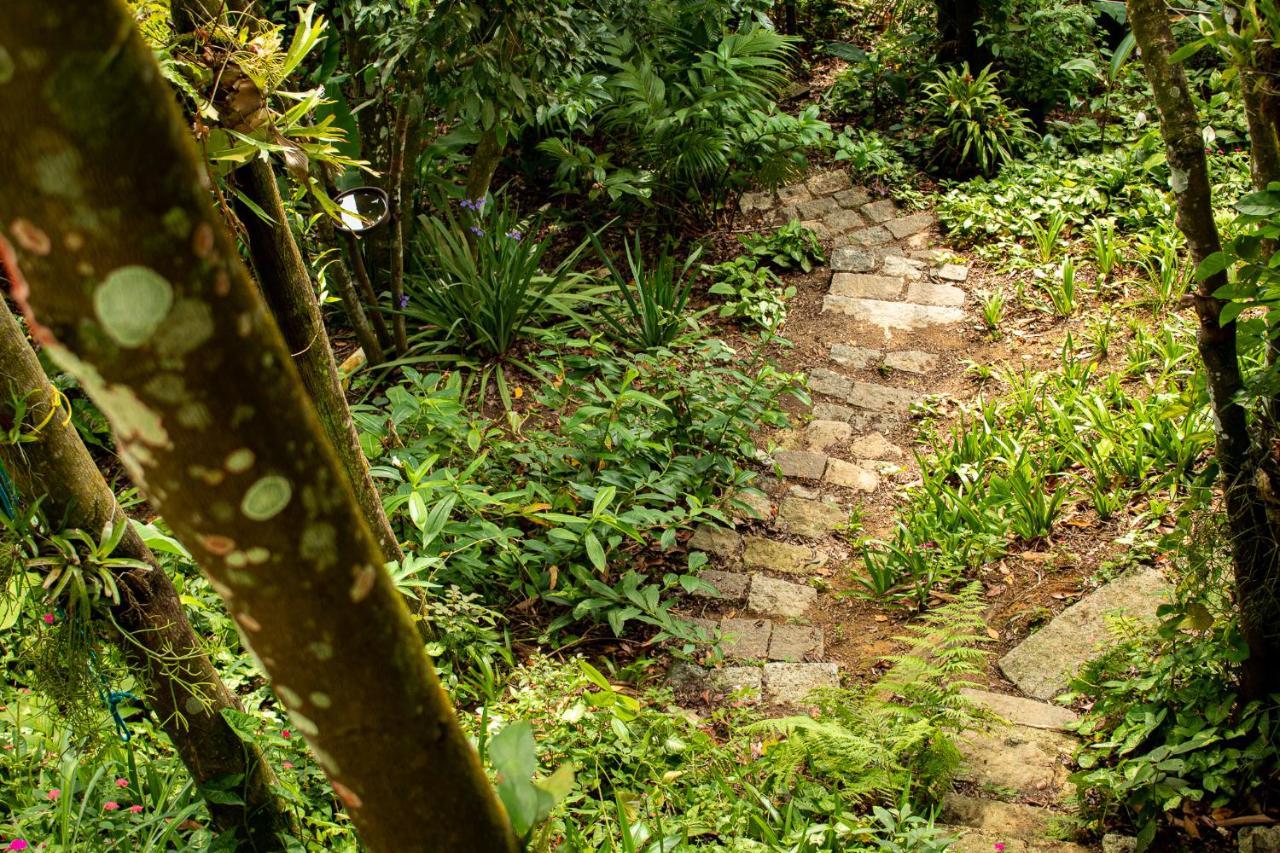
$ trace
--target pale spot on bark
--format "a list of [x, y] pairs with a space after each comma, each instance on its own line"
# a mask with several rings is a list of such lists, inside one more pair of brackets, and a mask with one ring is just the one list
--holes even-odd
[[270, 559], [271, 553], [267, 548], [259, 546], [254, 546], [247, 551], [246, 555], [250, 563], [256, 565], [260, 565]]
[[261, 630], [261, 624], [248, 613], [241, 613], [236, 616], [236, 620], [243, 626], [246, 631], [257, 632]]
[[69, 232], [64, 235], [64, 243], [69, 251], [79, 251], [84, 247], [85, 243], [83, 236], [77, 232]]
[[319, 729], [315, 723], [310, 719], [297, 711], [290, 708], [289, 715], [295, 727], [304, 735], [309, 737], [313, 737], [319, 734]]
[[251, 449], [247, 448], [240, 448], [229, 453], [225, 459], [224, 466], [230, 473], [243, 473], [251, 468], [255, 459], [255, 455]]
[[328, 709], [332, 703], [330, 697], [324, 693], [316, 691], [309, 694], [311, 704], [320, 709]]
[[316, 659], [322, 661], [326, 661], [332, 658], [333, 654], [333, 647], [327, 642], [318, 641], [309, 644], [308, 648]]
[[94, 305], [95, 313], [104, 331], [115, 341], [126, 348], [136, 348], [147, 342], [166, 319], [173, 305], [173, 289], [170, 283], [156, 272], [146, 267], [134, 265], [122, 267], [112, 271], [94, 292]]
[[38, 256], [48, 255], [52, 247], [51, 240], [45, 232], [25, 218], [16, 218], [10, 226], [10, 230], [18, 244], [24, 249]]
[[312, 742], [309, 746], [318, 763], [332, 776], [341, 773], [341, 768], [329, 753]]
[[208, 305], [198, 300], [185, 299], [178, 302], [174, 307], [163, 327], [155, 334], [154, 345], [160, 354], [168, 356], [183, 356], [197, 349], [209, 340], [214, 334], [214, 321], [212, 311]]
[[291, 707], [297, 707], [303, 704], [302, 698], [297, 692], [282, 684], [273, 685], [273, 689], [285, 704]]
[[377, 569], [372, 565], [366, 564], [356, 568], [353, 582], [350, 588], [350, 597], [353, 602], [359, 602], [365, 599], [374, 587], [377, 577]]
[[204, 713], [205, 708], [204, 703], [198, 698], [194, 696], [189, 696], [185, 703], [185, 708], [188, 714], [195, 715]]
[[0, 84], [5, 84], [10, 82], [13, 78], [15, 74], [16, 66], [11, 54], [2, 46], [0, 46]]
[[234, 550], [236, 545], [235, 541], [228, 537], [216, 534], [207, 534], [200, 537], [201, 546], [210, 553], [216, 556], [224, 556]]
[[1179, 195], [1186, 191], [1189, 185], [1189, 177], [1187, 172], [1177, 168], [1170, 164], [1170, 184], [1174, 193]]
[[305, 527], [300, 542], [300, 553], [304, 558], [315, 562], [318, 568], [327, 568], [335, 563], [337, 546], [335, 529], [332, 525], [322, 522], [312, 522]]
[[331, 780], [331, 784], [334, 790], [342, 800], [345, 806], [349, 809], [357, 809], [363, 806], [362, 800], [354, 791], [336, 780]]
[[208, 223], [202, 222], [195, 228], [192, 239], [192, 245], [194, 253], [201, 258], [207, 257], [212, 250], [215, 242], [213, 230]]
[[225, 559], [228, 566], [232, 568], [243, 569], [248, 565], [248, 559], [246, 554], [242, 551], [234, 551], [227, 555]]
[[273, 474], [264, 476], [251, 485], [245, 493], [241, 503], [241, 510], [247, 518], [257, 521], [266, 521], [280, 513], [288, 504], [292, 496], [292, 486], [289, 480], [282, 476]]

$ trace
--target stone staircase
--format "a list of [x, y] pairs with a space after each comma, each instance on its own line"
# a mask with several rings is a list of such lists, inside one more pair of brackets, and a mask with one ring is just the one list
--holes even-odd
[[[719, 634], [727, 665], [706, 668], [680, 662], [670, 678], [677, 691], [722, 695], [745, 689], [773, 706], [801, 706], [812, 689], [839, 684], [838, 664], [824, 660], [825, 638], [809, 617], [823, 602], [814, 581], [846, 559], [836, 533], [848, 524], [852, 507], [910, 464], [903, 450], [886, 438], [923, 395], [943, 356], [915, 348], [894, 346], [896, 338], [964, 323], [969, 269], [932, 245], [934, 218], [929, 212], [903, 213], [891, 200], [874, 200], [842, 172], [826, 172], [776, 192], [745, 195], [741, 207], [785, 222], [797, 217], [832, 244], [830, 285], [821, 302], [821, 315], [853, 319], [872, 332], [830, 347], [827, 364], [809, 371], [813, 421], [781, 438], [780, 445], [765, 462], [770, 473], [779, 475], [768, 500], [751, 499], [739, 529], [700, 527], [687, 545], [709, 555], [712, 566], [700, 575], [715, 591], [701, 594], [703, 614], [694, 621]], [[939, 821], [958, 838], [952, 849], [964, 853], [1069, 853], [1091, 849], [1059, 838], [1070, 835], [1068, 768], [1077, 742], [1068, 730], [1076, 714], [1050, 702], [1106, 639], [1107, 618], [1114, 613], [1151, 620], [1170, 585], [1154, 570], [1133, 570], [1076, 603], [1010, 651], [998, 664], [1012, 686], [966, 692], [1001, 721], [987, 730], [967, 732], [958, 744], [964, 760], [957, 791], [944, 799]], [[1132, 850], [1132, 839], [1107, 837], [1103, 851]]]

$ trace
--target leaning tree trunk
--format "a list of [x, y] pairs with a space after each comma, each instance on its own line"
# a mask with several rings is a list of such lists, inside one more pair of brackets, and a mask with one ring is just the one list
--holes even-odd
[[939, 35], [938, 61], [952, 66], [967, 62], [971, 70], [975, 73], [991, 61], [991, 54], [979, 43], [978, 26], [982, 17], [981, 0], [935, 0], [935, 5]]
[[[132, 526], [117, 546], [116, 554], [148, 563], [150, 570], [126, 569], [115, 573], [122, 602], [112, 608], [112, 617], [124, 634], [111, 632], [145, 688], [147, 701], [198, 786], [237, 776], [243, 780], [235, 789], [242, 803], [229, 803], [222, 796], [207, 802], [212, 819], [220, 831], [237, 833], [241, 844], [253, 850], [285, 849], [278, 835], [293, 830], [291, 815], [272, 791], [274, 776], [256, 745], [242, 741], [220, 713], [225, 709], [241, 710], [238, 701], [222, 682], [185, 615], [177, 591]], [[0, 463], [9, 471], [21, 494], [40, 498], [47, 516], [97, 535], [108, 524], [128, 524], [128, 520], [74, 427], [50, 411], [56, 393], [4, 298], [0, 294], [0, 428], [12, 429], [20, 415], [13, 407], [15, 399], [27, 402], [27, 418], [37, 422], [53, 414], [34, 440], [16, 444], [0, 442]], [[1, 259], [8, 268], [13, 257], [6, 251]]]
[[284, 337], [327, 434], [340, 459], [357, 498], [388, 560], [402, 560], [403, 553], [387, 518], [381, 498], [373, 482], [341, 386], [340, 379], [309, 274], [289, 225], [273, 169], [266, 160], [259, 159], [235, 172], [243, 193], [274, 221], [267, 221], [247, 206], [238, 204], [237, 213], [247, 232], [250, 257], [261, 288]]
[[[1251, 653], [1242, 670], [1242, 689], [1249, 698], [1263, 698], [1280, 688], [1280, 557], [1275, 526], [1270, 518], [1259, 485], [1265, 483], [1269, 494], [1278, 492], [1252, 454], [1248, 420], [1238, 397], [1242, 387], [1234, 322], [1222, 323], [1220, 316], [1225, 303], [1212, 294], [1228, 282], [1224, 271], [1200, 281], [1193, 299], [1199, 322], [1198, 348], [1206, 369], [1217, 429], [1217, 457], [1221, 469], [1235, 571], [1235, 589], [1242, 633]], [[1128, 16], [1160, 116], [1177, 209], [1177, 222], [1196, 265], [1222, 249], [1213, 215], [1211, 191], [1199, 118], [1181, 65], [1169, 62], [1176, 47], [1163, 0], [1128, 0]]]
[[490, 128], [483, 131], [468, 168], [465, 190], [467, 198], [473, 200], [484, 199], [488, 194], [494, 175], [501, 160], [503, 151], [496, 128]]
[[211, 203], [198, 154], [151, 52], [137, 35], [123, 0], [86, 0], [72, 5], [10, 0], [0, 18], [0, 45], [20, 45], [0, 82], [0, 213], [5, 245], [17, 259], [13, 291], [37, 340], [76, 377], [111, 421], [123, 460], [133, 478], [200, 562], [274, 686], [371, 851], [511, 851], [515, 846], [509, 824], [424, 651], [402, 598], [381, 564], [382, 554], [276, 327]]

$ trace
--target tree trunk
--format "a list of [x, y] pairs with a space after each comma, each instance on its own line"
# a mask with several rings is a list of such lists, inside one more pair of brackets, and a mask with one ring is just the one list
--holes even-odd
[[[1224, 302], [1212, 294], [1227, 282], [1225, 271], [1200, 281], [1193, 299], [1199, 322], [1198, 346], [1207, 374], [1217, 429], [1217, 458], [1221, 468], [1234, 562], [1236, 595], [1242, 633], [1251, 653], [1242, 668], [1242, 690], [1248, 698], [1262, 698], [1280, 689], [1280, 561], [1275, 531], [1258, 485], [1268, 479], [1253, 457], [1246, 412], [1237, 399], [1242, 386], [1236, 343], [1236, 324], [1219, 321]], [[1177, 209], [1177, 221], [1196, 265], [1222, 248], [1213, 215], [1210, 185], [1199, 118], [1182, 67], [1168, 61], [1176, 47], [1163, 0], [1128, 0], [1128, 16], [1160, 116]]]
[[276, 223], [269, 222], [244, 205], [237, 203], [237, 214], [247, 230], [250, 255], [258, 281], [289, 348], [322, 423], [338, 455], [387, 560], [402, 560], [403, 554], [383, 508], [381, 498], [371, 478], [341, 386], [339, 375], [306, 266], [290, 229], [274, 173], [268, 161], [257, 159], [235, 172], [242, 191]]
[[465, 190], [467, 199], [478, 200], [487, 196], [495, 173], [502, 157], [502, 147], [499, 142], [496, 127], [484, 130], [469, 165]]
[[975, 73], [991, 61], [990, 53], [979, 44], [978, 27], [982, 17], [981, 0], [935, 0], [939, 38], [938, 60], [943, 64], [956, 65], [967, 62], [971, 70]]
[[[372, 327], [384, 360], [387, 351], [393, 344], [381, 312], [377, 296], [365, 267], [358, 239], [350, 231], [335, 229], [331, 223], [325, 222], [321, 237], [344, 253], [350, 267], [346, 270], [349, 276], [353, 273], [356, 286], [356, 299], [361, 305], [363, 314]], [[337, 190], [331, 172], [326, 166], [319, 169], [326, 192], [331, 196], [337, 195]], [[337, 242], [339, 238], [343, 242], [340, 248]]]
[[14, 0], [0, 19], [0, 44], [22, 46], [22, 61], [7, 67], [0, 95], [0, 219], [16, 249], [14, 292], [37, 338], [81, 383], [110, 420], [127, 470], [201, 564], [321, 765], [370, 850], [513, 851], [511, 828], [416, 635], [406, 605], [380, 564], [383, 556], [279, 333], [209, 199], [198, 154], [151, 52], [136, 34], [123, 0], [83, 0], [73, 6]]
[[[272, 792], [273, 773], [255, 744], [243, 742], [221, 715], [222, 709], [242, 709], [233, 694], [224, 686], [185, 615], [176, 590], [136, 531], [129, 527], [115, 554], [148, 563], [151, 570], [126, 569], [115, 574], [122, 601], [111, 613], [124, 634], [112, 633], [146, 690], [146, 698], [197, 785], [201, 786], [234, 776], [245, 780], [234, 789], [244, 804], [208, 801], [207, 806], [217, 829], [237, 834], [241, 844], [252, 850], [285, 849], [277, 835], [295, 831], [288, 811]], [[10, 473], [21, 494], [42, 499], [46, 515], [97, 536], [107, 523], [128, 524], [127, 518], [74, 428], [56, 415], [40, 430], [38, 440], [17, 445], [0, 442], [0, 462]], [[15, 398], [28, 401], [28, 417], [37, 423], [49, 414], [54, 390], [6, 302], [0, 294], [0, 427], [12, 429], [19, 415], [11, 406]], [[3, 261], [8, 267], [13, 259], [6, 252]]]
[[331, 248], [335, 254], [327, 269], [329, 278], [334, 282], [353, 330], [369, 364], [375, 366], [385, 361], [385, 354], [348, 269], [337, 241], [336, 230], [327, 215], [321, 214], [316, 221], [319, 236], [323, 245]]
[[407, 147], [408, 107], [406, 103], [398, 111], [394, 127], [394, 143], [389, 179], [391, 206], [390, 216], [392, 261], [391, 270], [391, 291], [393, 302], [393, 327], [396, 346], [401, 356], [408, 355], [406, 322], [403, 310], [406, 306], [404, 291], [404, 238], [403, 217], [404, 199], [403, 195], [405, 154]]

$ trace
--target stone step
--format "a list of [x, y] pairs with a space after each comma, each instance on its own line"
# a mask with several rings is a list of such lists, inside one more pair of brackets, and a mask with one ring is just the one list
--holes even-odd
[[720, 621], [721, 648], [728, 660], [764, 660], [780, 662], [801, 662], [821, 659], [824, 649], [824, 637], [821, 628], [799, 625], [777, 624], [765, 618], [726, 617]]
[[829, 290], [829, 294], [838, 296], [890, 300], [895, 300], [901, 295], [906, 281], [900, 276], [877, 275], [857, 273], [838, 272], [833, 274]]
[[1025, 698], [970, 688], [964, 688], [960, 692], [979, 706], [986, 709], [1013, 724], [1024, 727], [1066, 732], [1070, 724], [1079, 719], [1076, 713], [1064, 707]]
[[927, 352], [908, 350], [887, 353], [883, 364], [886, 369], [906, 372], [918, 375], [925, 375], [931, 372], [937, 367], [938, 356]]
[[900, 240], [925, 230], [936, 224], [936, 218], [932, 212], [923, 211], [883, 222], [895, 240]]
[[829, 263], [831, 269], [836, 272], [870, 273], [879, 264], [880, 258], [876, 251], [857, 246], [847, 245], [837, 247], [832, 251]]
[[689, 550], [705, 552], [728, 559], [736, 558], [742, 552], [743, 544], [742, 536], [732, 529], [717, 527], [710, 525], [699, 525], [694, 531], [687, 543]]
[[816, 663], [767, 663], [763, 668], [763, 693], [766, 701], [774, 704], [793, 705], [800, 705], [813, 690], [824, 687], [835, 687], [839, 685], [838, 664], [831, 662], [820, 662]]
[[936, 326], [960, 323], [964, 318], [964, 313], [959, 307], [919, 304], [912, 302], [893, 302], [882, 300], [826, 295], [823, 299], [822, 312], [846, 315], [858, 320], [876, 325], [888, 330], [892, 329], [914, 331]]
[[938, 824], [939, 829], [958, 840], [948, 849], [953, 853], [990, 853], [998, 849], [1006, 853], [1090, 853], [1090, 848], [1078, 844], [1044, 839], [1029, 839], [1011, 838], [970, 828]]
[[804, 450], [778, 450], [773, 453], [773, 461], [782, 476], [790, 478], [808, 480], [820, 480], [825, 470], [827, 459], [826, 454], [818, 451]]
[[1004, 799], [1028, 798], [1047, 803], [1058, 803], [1068, 792], [1068, 764], [1077, 744], [1075, 739], [1058, 731], [1025, 726], [996, 724], [988, 731], [967, 731], [957, 739], [957, 746], [964, 761], [956, 778], [975, 784], [994, 797]]
[[803, 663], [770, 662], [760, 666], [733, 665], [717, 668], [705, 668], [686, 662], [676, 662], [668, 674], [668, 683], [678, 695], [725, 695], [745, 690], [771, 704], [787, 706], [801, 706], [813, 690], [824, 687], [839, 686], [838, 664], [827, 662]]
[[[832, 503], [790, 496], [783, 498], [780, 504], [776, 523], [779, 528], [787, 532], [808, 538], [822, 538], [849, 525], [850, 513], [848, 509]], [[829, 460], [827, 468], [830, 472], [832, 462], [841, 460]]]
[[1071, 678], [1108, 642], [1107, 617], [1116, 613], [1144, 620], [1154, 620], [1156, 608], [1168, 599], [1173, 587], [1155, 570], [1148, 568], [1134, 569], [1108, 583], [1064, 611], [1005, 655], [998, 663], [1002, 672], [1025, 693], [1039, 699], [1049, 699], [1066, 689]]
[[757, 573], [753, 577], [748, 591], [747, 606], [751, 612], [788, 619], [804, 617], [816, 601], [817, 593], [813, 587], [781, 580]]
[[825, 368], [817, 368], [809, 374], [810, 387], [815, 391], [838, 398], [855, 407], [885, 414], [905, 414], [919, 397], [918, 392], [908, 389], [852, 380], [840, 374]]
[[944, 796], [940, 818], [947, 823], [976, 829], [983, 833], [1015, 838], [1039, 838], [1044, 837], [1057, 817], [1056, 813], [1046, 808], [950, 793]]
[[907, 302], [935, 306], [947, 306], [958, 307], [964, 304], [966, 295], [964, 290], [953, 285], [922, 281], [911, 282], [908, 288], [906, 298]]
[[720, 599], [732, 603], [740, 603], [745, 601], [751, 578], [749, 574], [711, 569], [704, 569], [698, 575], [699, 579], [713, 587], [714, 591], [699, 590], [692, 593], [696, 597]]
[[747, 567], [764, 569], [792, 575], [807, 575], [826, 564], [828, 557], [826, 553], [812, 546], [795, 544], [755, 535], [745, 537], [745, 546], [743, 560]]
[[778, 441], [785, 450], [805, 450], [813, 452], [825, 452], [831, 447], [849, 440], [853, 433], [851, 425], [844, 421], [838, 420], [816, 419], [807, 424], [803, 429], [788, 432]]
[[[878, 472], [873, 468], [866, 465], [830, 457], [824, 475], [824, 482], [865, 493], [874, 492], [878, 487], [880, 478]], [[848, 520], [846, 511], [846, 524]]]

